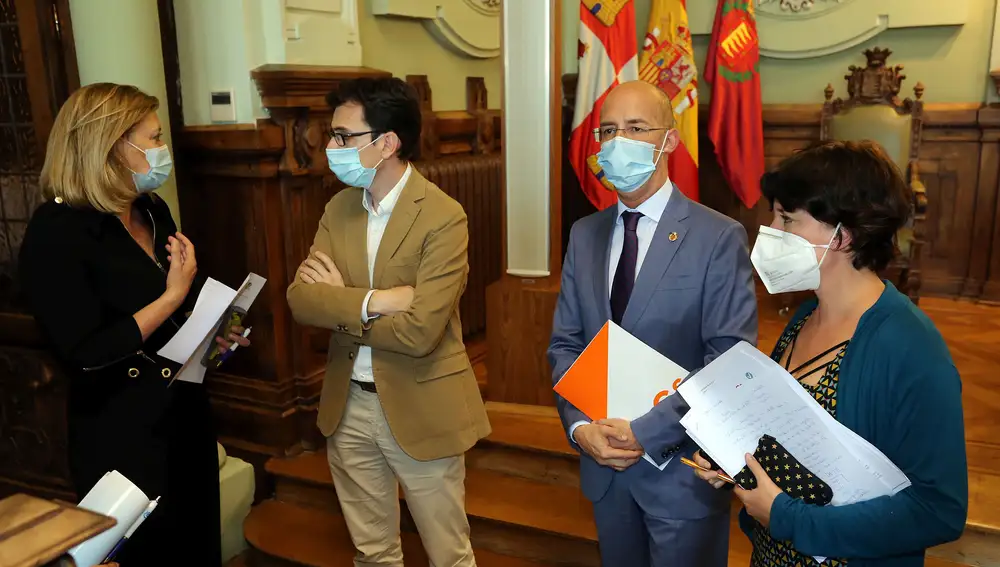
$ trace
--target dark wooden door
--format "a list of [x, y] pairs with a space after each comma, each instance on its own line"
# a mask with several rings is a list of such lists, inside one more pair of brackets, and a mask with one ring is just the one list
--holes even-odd
[[35, 323], [25, 311], [16, 273], [18, 251], [31, 213], [40, 202], [39, 177], [48, 136], [56, 113], [71, 91], [79, 86], [67, 0], [0, 0], [0, 494], [21, 491], [72, 499], [66, 464], [65, 380], [44, 350]]

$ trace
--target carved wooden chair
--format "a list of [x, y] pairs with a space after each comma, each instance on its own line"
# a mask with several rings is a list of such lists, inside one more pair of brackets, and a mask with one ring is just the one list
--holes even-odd
[[913, 216], [910, 222], [897, 235], [898, 254], [882, 276], [895, 284], [901, 292], [908, 295], [914, 303], [918, 302], [921, 283], [921, 249], [923, 242], [923, 225], [926, 219], [927, 197], [925, 186], [919, 181], [918, 157], [921, 140], [923, 117], [923, 84], [918, 82], [913, 89], [914, 99], [900, 100], [898, 96], [905, 77], [902, 65], [888, 66], [886, 61], [892, 51], [876, 47], [863, 52], [868, 62], [865, 67], [851, 66], [846, 76], [848, 99], [833, 98], [834, 92], [832, 85], [826, 86], [821, 121], [820, 140], [873, 140], [882, 146], [907, 178], [912, 191]]

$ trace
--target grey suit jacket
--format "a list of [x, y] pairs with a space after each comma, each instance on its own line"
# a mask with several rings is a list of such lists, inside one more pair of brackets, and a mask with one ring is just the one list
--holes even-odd
[[[675, 186], [642, 264], [621, 327], [689, 371], [696, 371], [740, 341], [757, 344], [757, 309], [746, 231], [738, 222], [685, 197]], [[554, 385], [611, 317], [608, 285], [610, 249], [618, 209], [614, 206], [581, 219], [573, 225], [563, 266], [561, 286], [548, 353]], [[648, 454], [660, 464], [683, 450], [689, 441], [679, 420], [688, 409], [679, 396], [674, 394], [631, 423], [632, 430]], [[599, 465], [586, 454], [581, 455], [581, 482], [584, 493], [594, 502], [603, 497], [615, 471]], [[566, 430], [577, 421], [591, 421], [588, 417], [557, 394], [557, 406]], [[642, 461], [634, 466], [650, 466]]]

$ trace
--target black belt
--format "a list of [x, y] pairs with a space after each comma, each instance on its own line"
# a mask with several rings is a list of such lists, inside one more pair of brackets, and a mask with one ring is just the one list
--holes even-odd
[[374, 382], [360, 381], [352, 379], [351, 382], [357, 385], [364, 391], [370, 393], [377, 393], [376, 386]]

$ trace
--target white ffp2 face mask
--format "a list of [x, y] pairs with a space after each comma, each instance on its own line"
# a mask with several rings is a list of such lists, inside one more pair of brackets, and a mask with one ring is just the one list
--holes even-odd
[[[767, 226], [761, 226], [751, 256], [751, 261], [770, 295], [775, 294], [819, 289], [820, 281], [820, 267], [841, 227], [838, 223], [827, 245], [814, 245], [803, 237]], [[816, 247], [824, 249], [823, 255], [818, 261], [815, 252]]]

